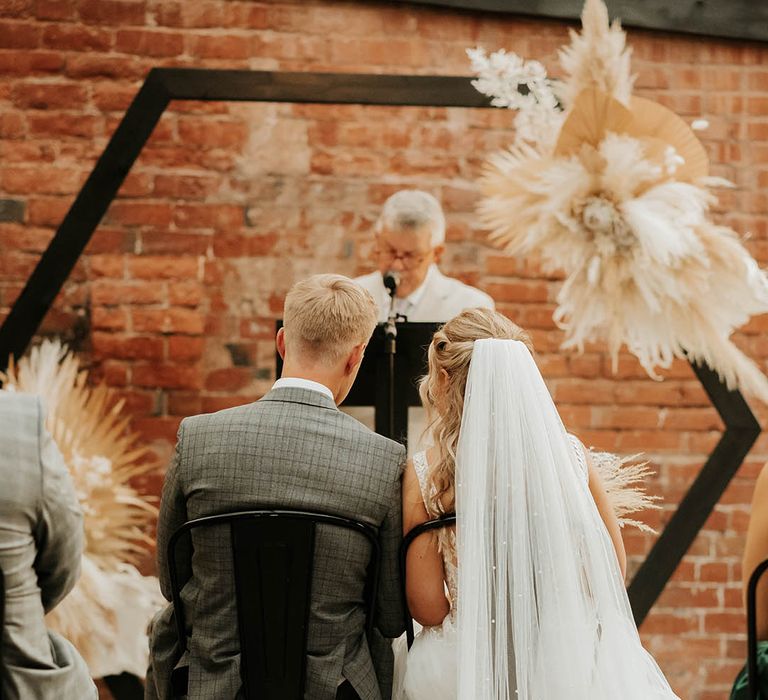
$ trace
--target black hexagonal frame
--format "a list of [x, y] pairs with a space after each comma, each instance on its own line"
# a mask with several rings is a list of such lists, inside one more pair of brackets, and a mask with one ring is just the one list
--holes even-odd
[[[236, 70], [179, 69], [156, 68], [151, 70], [15, 303], [0, 330], [0, 369], [4, 369], [10, 356], [21, 357], [163, 113], [171, 100], [235, 101], [483, 108], [491, 104], [471, 86], [470, 78], [449, 76], [408, 76], [320, 73], [290, 73]], [[711, 368], [691, 365], [726, 427], [723, 435], [636, 574], [628, 590], [637, 623], [642, 623], [762, 430], [740, 391], [729, 391]]]

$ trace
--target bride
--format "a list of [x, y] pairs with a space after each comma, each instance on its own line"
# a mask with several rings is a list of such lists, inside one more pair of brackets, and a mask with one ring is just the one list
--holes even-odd
[[431, 415], [434, 447], [413, 457], [403, 478], [403, 527], [406, 532], [424, 521], [455, 510], [458, 530], [417, 537], [408, 551], [406, 589], [411, 614], [424, 626], [408, 653], [403, 637], [395, 642], [395, 700], [461, 699], [468, 700], [642, 700], [677, 698], [651, 656], [642, 648], [624, 586], [625, 556], [618, 523], [597, 473], [589, 464], [581, 442], [567, 434], [531, 354], [529, 336], [500, 313], [471, 308], [448, 322], [435, 335], [429, 349], [429, 370], [421, 385], [421, 398]]

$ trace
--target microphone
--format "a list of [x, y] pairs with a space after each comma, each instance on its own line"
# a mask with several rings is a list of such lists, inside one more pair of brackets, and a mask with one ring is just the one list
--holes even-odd
[[395, 296], [398, 285], [400, 281], [400, 276], [398, 272], [389, 269], [383, 276], [383, 282], [390, 298], [388, 317], [384, 327], [385, 342], [384, 343], [384, 351], [388, 358], [389, 418], [391, 434], [394, 434], [394, 360], [396, 352], [397, 320], [397, 315], [395, 311]]
[[396, 292], [396, 290], [400, 282], [400, 277], [399, 273], [395, 271], [389, 270], [384, 274], [383, 279], [384, 285], [387, 290], [389, 295], [394, 299]]

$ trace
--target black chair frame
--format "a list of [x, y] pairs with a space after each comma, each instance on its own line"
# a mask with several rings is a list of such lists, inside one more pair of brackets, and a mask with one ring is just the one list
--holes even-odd
[[[372, 547], [365, 594], [366, 602], [366, 634], [370, 636], [374, 622], [380, 564], [380, 544], [377, 529], [370, 525], [341, 516], [320, 512], [286, 509], [255, 509], [244, 511], [230, 512], [202, 517], [186, 522], [173, 533], [167, 546], [168, 566], [179, 647], [179, 657], [187, 650], [186, 621], [181, 594], [181, 589], [175, 555], [177, 544], [181, 538], [197, 528], [220, 525], [229, 525], [232, 542], [233, 564], [236, 564], [236, 549], [237, 526], [249, 521], [270, 519], [302, 524], [311, 526], [312, 544], [308, 552], [311, 560], [314, 554], [314, 526], [321, 525], [340, 527], [359, 533], [367, 539]], [[241, 622], [241, 613], [247, 594], [241, 590], [235, 574], [238, 625], [241, 647], [241, 675], [246, 699], [254, 698], [257, 681], [251, 677], [249, 656], [256, 652], [252, 637], [248, 635]], [[303, 623], [304, 649], [306, 653], [307, 627], [310, 601], [306, 600]], [[300, 683], [303, 695], [305, 664], [302, 663], [302, 676]], [[310, 564], [308, 579], [311, 586], [312, 573]]]
[[750, 577], [747, 590], [747, 661], [748, 683], [748, 700], [757, 700], [758, 694], [757, 645], [758, 647], [756, 609], [757, 587], [760, 579], [768, 568], [768, 558], [757, 566]]
[[399, 554], [401, 587], [405, 616], [405, 622], [406, 636], [408, 649], [410, 649], [414, 640], [414, 634], [413, 621], [408, 607], [407, 598], [406, 576], [407, 572], [407, 553], [410, 546], [416, 538], [423, 534], [439, 529], [453, 526], [456, 522], [456, 517], [455, 513], [449, 513], [438, 518], [427, 521], [413, 528], [405, 535], [401, 544]]

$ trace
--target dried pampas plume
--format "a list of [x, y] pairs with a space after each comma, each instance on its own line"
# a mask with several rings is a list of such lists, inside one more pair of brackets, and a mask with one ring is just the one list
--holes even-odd
[[590, 447], [589, 454], [592, 464], [599, 473], [621, 527], [634, 527], [644, 532], [655, 534], [655, 530], [642, 521], [628, 517], [632, 514], [651, 509], [659, 509], [659, 497], [648, 495], [642, 485], [653, 473], [646, 462], [637, 462], [640, 455], [621, 457], [613, 453], [596, 451]]
[[582, 33], [569, 30], [571, 45], [562, 48], [559, 53], [560, 64], [566, 72], [567, 78], [562, 84], [560, 91], [561, 100], [566, 108], [572, 106], [577, 96], [585, 89], [594, 88], [610, 95], [623, 104], [628, 105], [635, 78], [631, 74], [631, 49], [626, 46], [626, 37], [617, 19], [610, 25], [607, 8], [601, 0], [586, 0], [581, 16]]
[[150, 618], [163, 603], [157, 579], [140, 575], [135, 565], [153, 542], [147, 533], [158, 512], [151, 499], [138, 493], [131, 483], [133, 479], [155, 469], [156, 465], [146, 459], [147, 451], [137, 445], [137, 435], [128, 431], [129, 418], [122, 415], [123, 401], [114, 402], [107, 387], [87, 385], [87, 371], [81, 370], [78, 359], [57, 341], [45, 341], [17, 363], [11, 361], [7, 374], [0, 374], [5, 390], [36, 394], [42, 398], [47, 414], [47, 427], [67, 464], [84, 514], [85, 546], [81, 576], [73, 591], [47, 617], [48, 624], [73, 642], [82, 654], [94, 678], [127, 672], [143, 677], [147, 666], [147, 646], [146, 627]]

